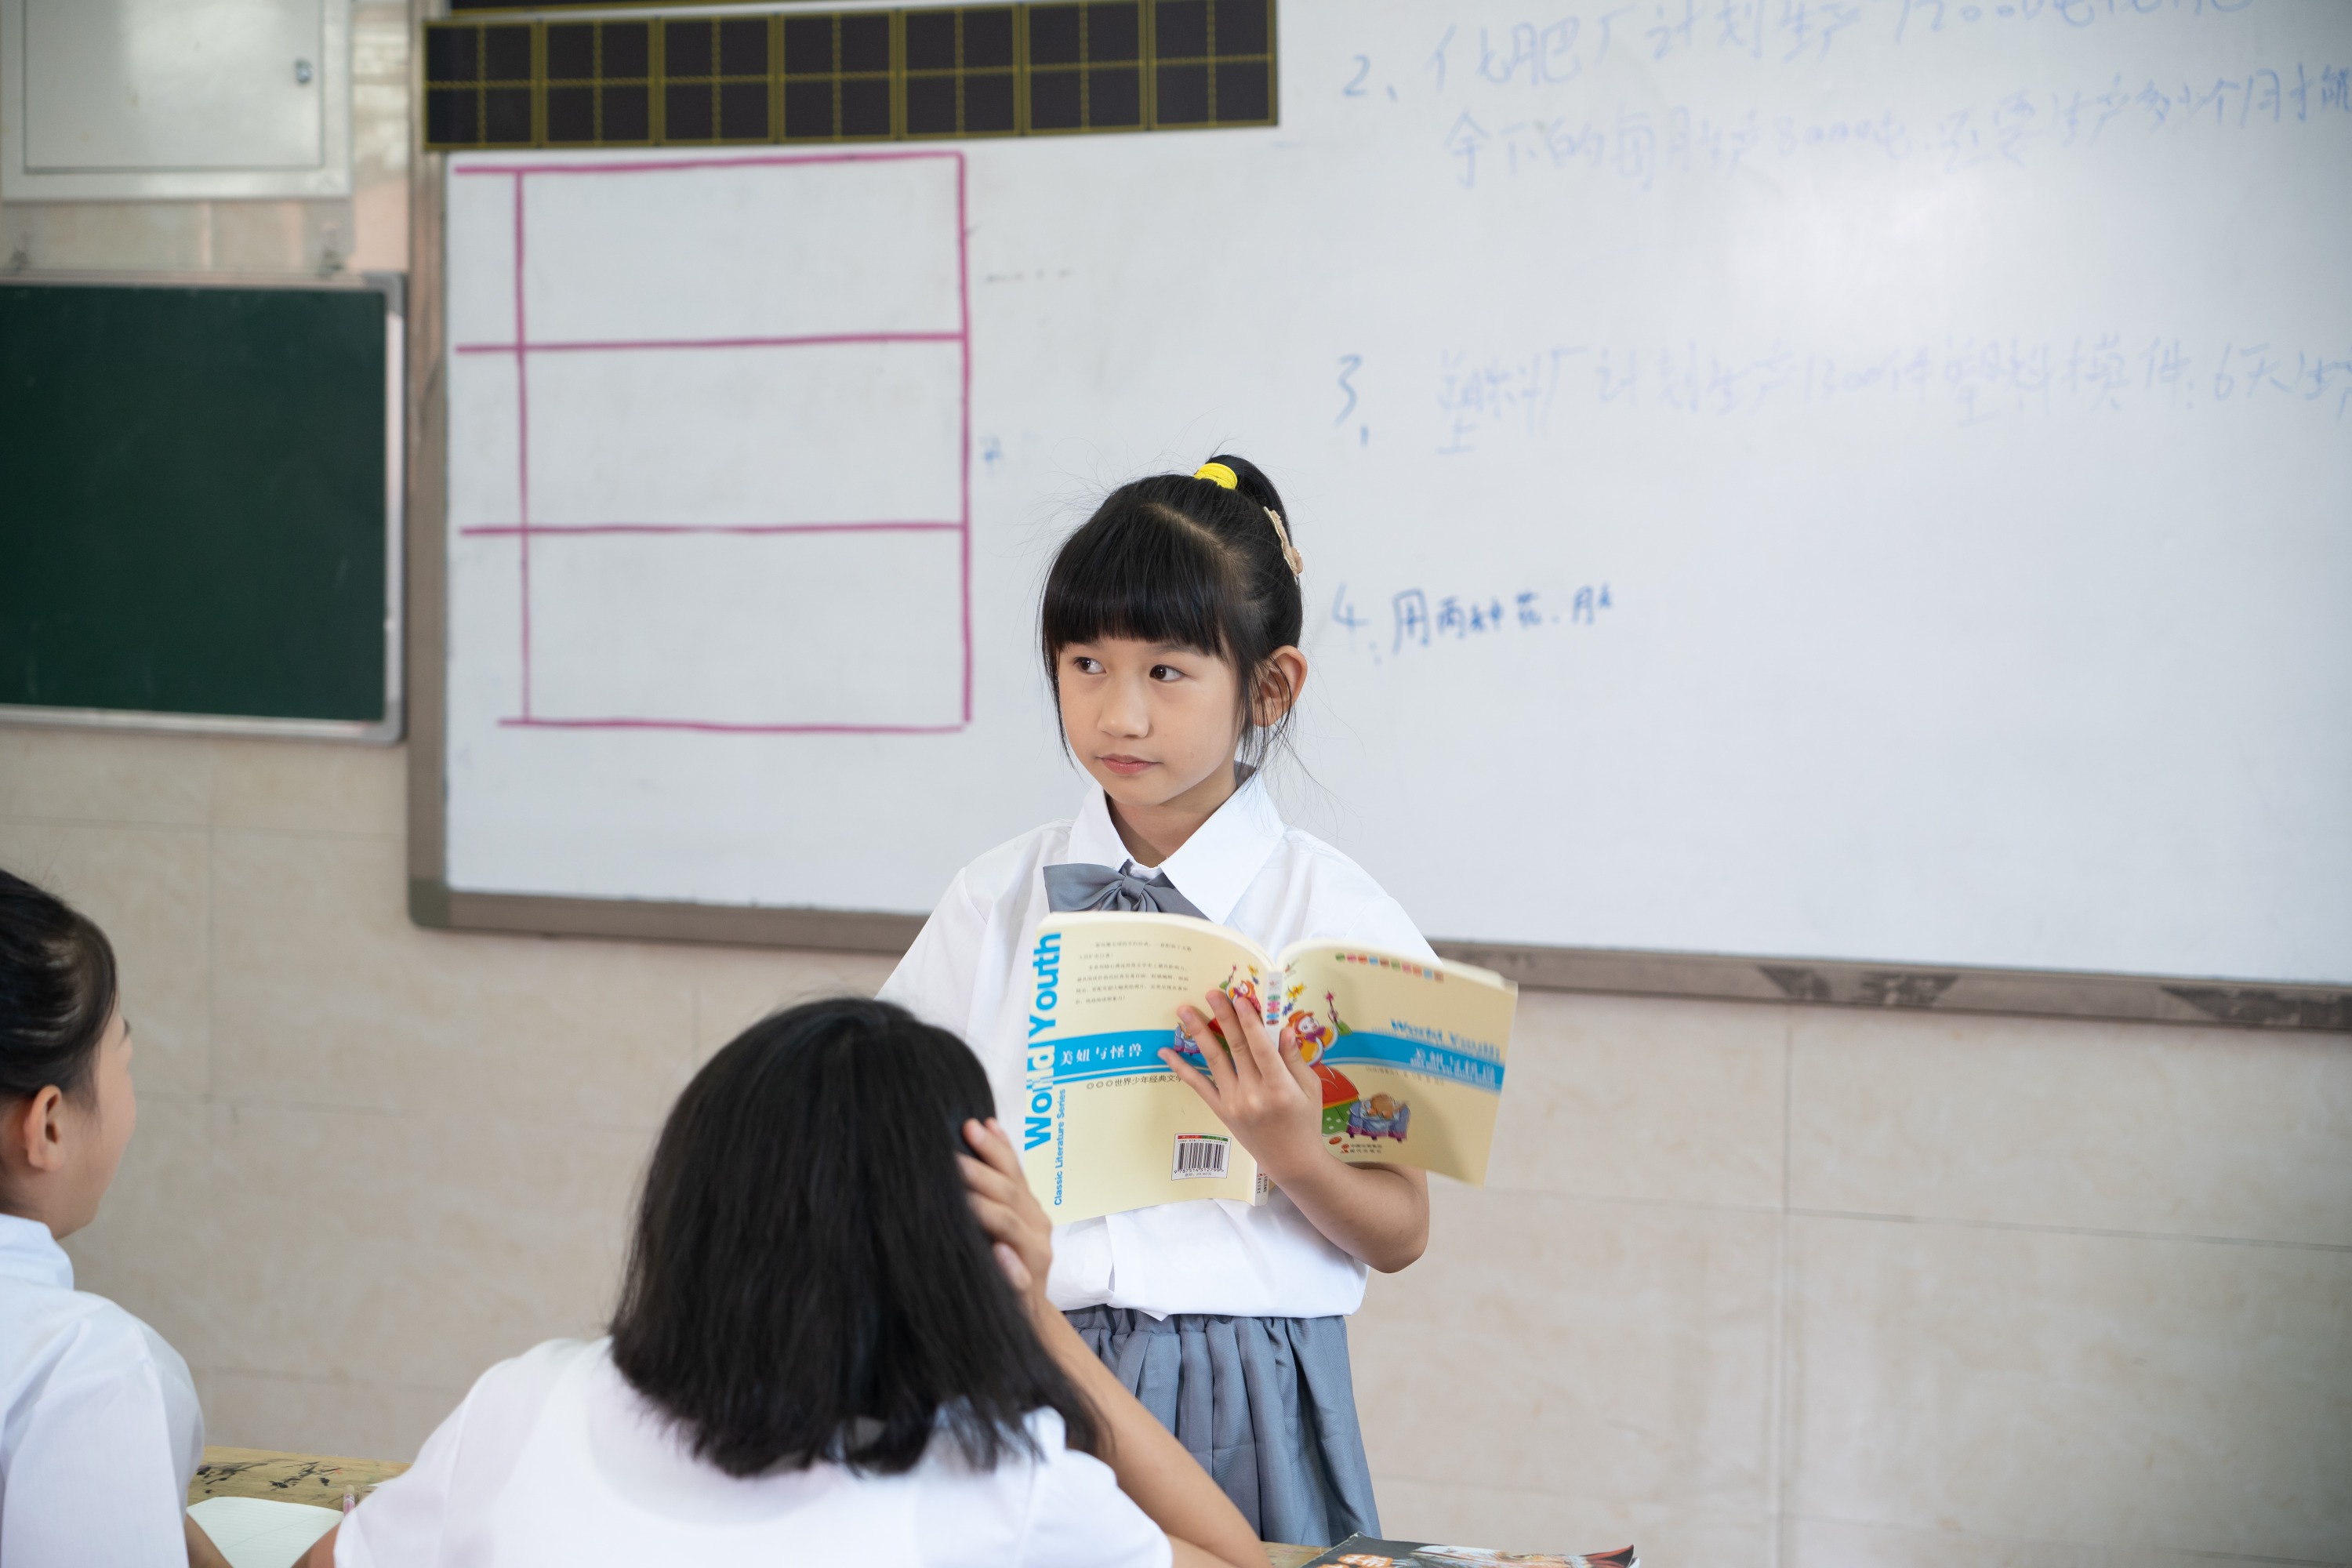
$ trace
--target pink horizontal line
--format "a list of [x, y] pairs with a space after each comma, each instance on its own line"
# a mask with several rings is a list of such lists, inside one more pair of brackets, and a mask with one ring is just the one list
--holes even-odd
[[638, 340], [595, 342], [554, 342], [458, 344], [455, 350], [460, 353], [496, 353], [792, 347], [895, 342], [963, 342], [963, 331], [890, 331], [695, 340]]
[[945, 150], [833, 153], [734, 158], [684, 159], [666, 162], [641, 161], [608, 163], [544, 163], [471, 165], [451, 171], [459, 175], [665, 172], [682, 169], [902, 161], [945, 158], [961, 162], [961, 152]]
[[735, 524], [610, 523], [554, 525], [533, 522], [529, 525], [479, 525], [462, 528], [459, 531], [465, 537], [515, 537], [528, 532], [533, 538], [574, 535], [655, 535], [685, 534], [755, 535], [883, 531], [961, 531], [965, 525], [957, 521], [877, 521], [800, 523]]
[[673, 730], [711, 733], [800, 734], [939, 734], [958, 732], [967, 726], [961, 722], [940, 725], [802, 724], [739, 724], [702, 721], [623, 718], [583, 719], [515, 718], [500, 719], [501, 727], [603, 730]]

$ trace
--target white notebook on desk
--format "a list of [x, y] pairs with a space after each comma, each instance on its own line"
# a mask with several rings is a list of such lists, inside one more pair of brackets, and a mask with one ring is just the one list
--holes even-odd
[[340, 1521], [340, 1512], [310, 1505], [224, 1495], [206, 1499], [192, 1506], [188, 1511], [234, 1568], [289, 1568], [302, 1553]]

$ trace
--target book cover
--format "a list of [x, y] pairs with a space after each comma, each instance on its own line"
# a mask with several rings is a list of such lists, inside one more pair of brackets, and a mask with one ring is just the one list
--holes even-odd
[[1355, 1535], [1311, 1560], [1304, 1568], [1483, 1568], [1486, 1565], [1510, 1565], [1514, 1568], [1639, 1568], [1639, 1558], [1632, 1545], [1611, 1552], [1584, 1555], [1505, 1552], [1489, 1549], [1441, 1544], [1392, 1542]]
[[1402, 1163], [1483, 1184], [1507, 1058], [1517, 988], [1486, 970], [1337, 942], [1298, 942], [1275, 957], [1225, 926], [1179, 915], [1085, 912], [1056, 915], [1041, 925], [1030, 956], [1033, 984], [1021, 1123], [1025, 1173], [1055, 1223], [1199, 1197], [1262, 1202], [1267, 1190], [1255, 1162], [1212, 1111], [1158, 1057], [1171, 1047], [1202, 1067], [1200, 1047], [1179, 1030], [1177, 1010], [1219, 989], [1278, 1029], [1295, 1017], [1301, 1053], [1322, 1092], [1322, 1135], [1334, 1156], [1355, 1163]]

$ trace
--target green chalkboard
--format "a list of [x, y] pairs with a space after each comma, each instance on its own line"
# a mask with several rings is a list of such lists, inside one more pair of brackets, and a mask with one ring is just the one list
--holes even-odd
[[383, 727], [397, 715], [387, 637], [392, 518], [387, 488], [390, 294], [376, 287], [138, 286], [0, 281], [0, 703], [22, 719], [49, 709]]

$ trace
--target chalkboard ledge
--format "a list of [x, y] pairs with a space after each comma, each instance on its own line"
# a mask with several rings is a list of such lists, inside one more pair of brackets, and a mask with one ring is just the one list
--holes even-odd
[[902, 954], [923, 925], [923, 916], [889, 912], [490, 894], [452, 889], [439, 880], [412, 877], [408, 901], [412, 921], [420, 927], [479, 931]]
[[371, 721], [314, 720], [0, 704], [0, 724], [286, 739], [340, 741], [382, 745], [393, 745], [404, 739], [404, 721], [401, 701], [393, 700], [382, 719]]

